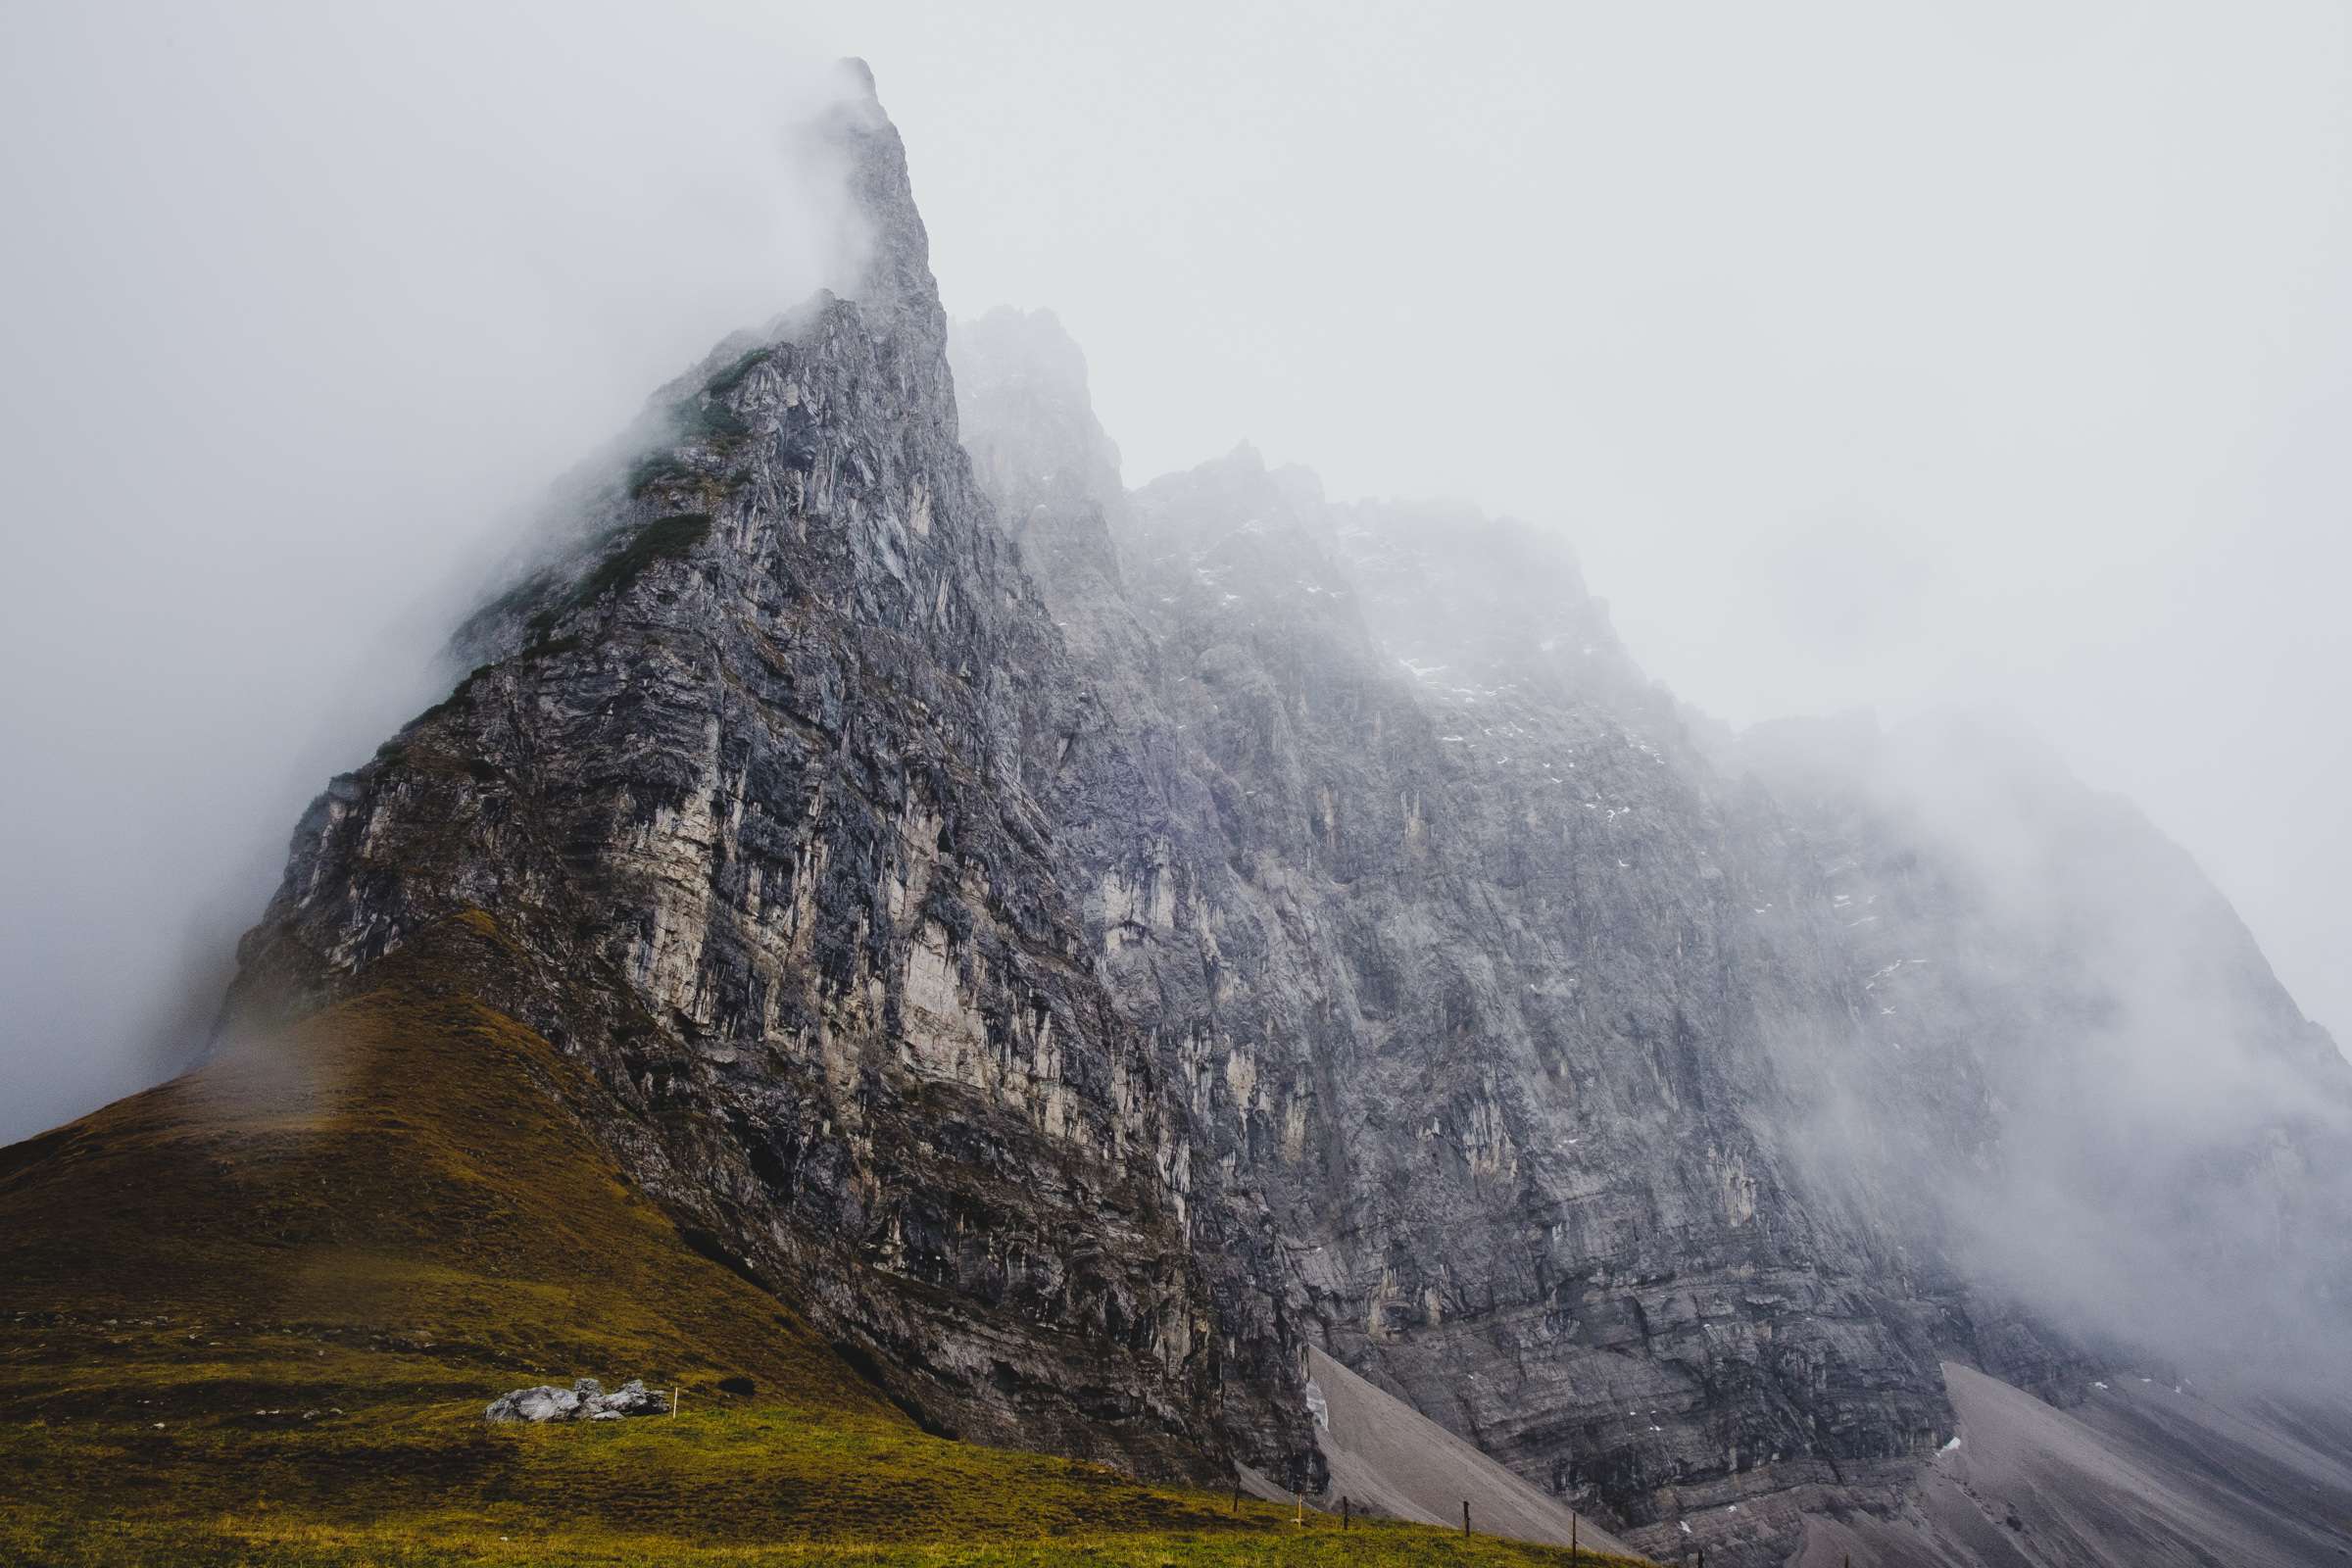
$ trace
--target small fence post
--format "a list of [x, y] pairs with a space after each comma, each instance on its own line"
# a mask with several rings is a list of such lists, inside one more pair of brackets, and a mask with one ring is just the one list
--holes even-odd
[[1295, 1524], [1302, 1527], [1304, 1523], [1303, 1512], [1303, 1492], [1295, 1490]]
[[670, 1416], [674, 1418], [678, 1414], [681, 1391], [673, 1386], [671, 1400]]
[[1343, 1529], [1346, 1530], [1351, 1527], [1351, 1502], [1348, 1496], [1342, 1494]]
[[1463, 1525], [1462, 1530], [1466, 1540], [1471, 1534], [1471, 1506], [1468, 1499], [1464, 1499], [1462, 1506]]
[[1578, 1517], [1572, 1509], [1571, 1516], [1571, 1568], [1576, 1568], [1579, 1553], [1578, 1535]]

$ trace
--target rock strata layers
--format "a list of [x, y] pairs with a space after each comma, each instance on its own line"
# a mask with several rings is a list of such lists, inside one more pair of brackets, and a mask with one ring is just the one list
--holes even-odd
[[[1305, 470], [1268, 468], [1251, 449], [1127, 492], [1086, 404], [1082, 360], [1051, 317], [1000, 313], [961, 330], [955, 346], [966, 442], [1058, 621], [1113, 703], [1117, 730], [1072, 752], [1087, 808], [1061, 830], [1114, 991], [1152, 1036], [1217, 1194], [1269, 1237], [1247, 1265], [1260, 1320], [1300, 1336], [1654, 1553], [1701, 1544], [1729, 1562], [1777, 1561], [1808, 1510], [1897, 1507], [1956, 1426], [1939, 1361], [1953, 1356], [2066, 1401], [2126, 1343], [2242, 1343], [2226, 1321], [2309, 1325], [2308, 1303], [2351, 1299], [2328, 1215], [2352, 1215], [2340, 1181], [2352, 1078], [2194, 866], [2119, 803], [2093, 796], [2014, 736], [1970, 727], [1883, 736], [1867, 725], [1780, 725], [1735, 740], [1641, 676], [1565, 549], [1531, 529], [1453, 507], [1328, 503]], [[2112, 1304], [2187, 1299], [2206, 1308], [2126, 1322]], [[2056, 1253], [2082, 1278], [2051, 1289]]]
[[[872, 229], [872, 258], [858, 298], [822, 297], [760, 332], [732, 339], [654, 400], [652, 447], [576, 489], [556, 548], [466, 628], [475, 671], [316, 804], [298, 827], [285, 883], [244, 949], [236, 1007], [286, 1007], [345, 990], [415, 930], [463, 909], [487, 909], [536, 978], [500, 1002], [586, 1060], [623, 1111], [592, 1131], [709, 1251], [785, 1295], [929, 1425], [982, 1441], [1060, 1449], [1163, 1475], [1223, 1474], [1217, 1415], [1279, 1399], [1280, 1390], [1227, 1384], [1214, 1305], [1195, 1262], [1185, 1127], [1168, 1112], [1145, 1033], [1115, 1008], [1054, 846], [1059, 770], [1073, 740], [1102, 718], [959, 447], [940, 311], [897, 134], [865, 91], [836, 109], [825, 130], [848, 163]], [[1286, 1411], [1256, 1422], [1272, 1434], [1303, 1425]]]

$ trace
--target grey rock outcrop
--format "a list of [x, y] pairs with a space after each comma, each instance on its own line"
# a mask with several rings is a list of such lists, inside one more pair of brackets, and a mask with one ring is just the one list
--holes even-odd
[[667, 1414], [670, 1407], [665, 1395], [646, 1389], [641, 1380], [631, 1380], [608, 1394], [597, 1379], [580, 1379], [569, 1389], [544, 1385], [512, 1391], [489, 1403], [484, 1416], [489, 1423], [522, 1422], [533, 1423], [612, 1419]]

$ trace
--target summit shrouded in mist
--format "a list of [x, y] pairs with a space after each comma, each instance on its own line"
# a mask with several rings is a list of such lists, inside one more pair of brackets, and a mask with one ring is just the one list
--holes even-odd
[[[211, 1466], [188, 1494], [229, 1513], [235, 1449], [292, 1406], [400, 1424], [368, 1507], [390, 1518], [445, 1486], [506, 1507], [545, 1447], [434, 1446], [482, 1377], [661, 1375], [761, 1465], [811, 1430], [957, 1467], [964, 1497], [935, 1496], [913, 1460], [891, 1530], [982, 1507], [991, 1449], [1065, 1455], [1168, 1488], [1232, 1488], [1227, 1516], [1094, 1470], [1027, 1469], [1062, 1533], [1109, 1528], [1054, 1488], [1100, 1487], [1122, 1530], [1239, 1530], [1241, 1491], [1447, 1523], [1466, 1493], [1544, 1541], [1583, 1519], [1661, 1560], [1693, 1547], [1737, 1568], [1841, 1557], [1982, 1568], [2204, 1558], [2288, 1565], [2345, 1546], [2344, 1313], [2352, 1306], [2352, 1071], [2194, 863], [2134, 810], [1998, 723], [1716, 725], [1645, 675], [1575, 555], [1553, 534], [1454, 502], [1345, 501], [1248, 444], [1129, 489], [1077, 343], [1051, 313], [999, 310], [950, 328], [900, 134], [858, 62], [794, 144], [847, 191], [853, 265], [661, 388], [622, 442], [570, 475], [456, 635], [470, 670], [307, 809], [196, 1073], [0, 1154], [0, 1304], [27, 1344], [9, 1401], [44, 1422], [96, 1328], [164, 1329], [76, 1419], [138, 1422], [136, 1461]], [[805, 1446], [772, 1516], [713, 1511], [712, 1540], [795, 1540], [823, 1485]], [[235, 1372], [188, 1371], [189, 1312], [234, 1335]], [[172, 1193], [173, 1225], [143, 1234], [117, 1200], [146, 1185]], [[2224, 1432], [2253, 1457], [2200, 1463]]]

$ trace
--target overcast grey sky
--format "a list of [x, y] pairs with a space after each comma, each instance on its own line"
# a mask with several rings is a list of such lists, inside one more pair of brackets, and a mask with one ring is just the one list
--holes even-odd
[[950, 311], [1051, 305], [1082, 343], [1131, 483], [1252, 439], [1271, 459], [1313, 466], [1335, 496], [1446, 493], [1564, 530], [1646, 668], [1733, 722], [1867, 705], [1891, 719], [1955, 700], [2012, 708], [2096, 784], [2132, 795], [2218, 878], [2311, 1014], [2352, 1031], [2352, 974], [2343, 957], [2352, 643], [2338, 602], [2352, 558], [2352, 14], [2336, 4], [1499, 6], [65, 5], [0, 8], [0, 239], [7, 559], [0, 790], [0, 1137], [29, 1131], [140, 1082], [153, 1019], [212, 1002], [211, 955], [257, 912], [300, 804], [436, 691], [425, 653], [481, 568], [485, 537], [718, 336], [790, 304], [816, 279], [830, 204], [779, 165], [775, 137], [832, 55], [865, 55], [904, 132]]

